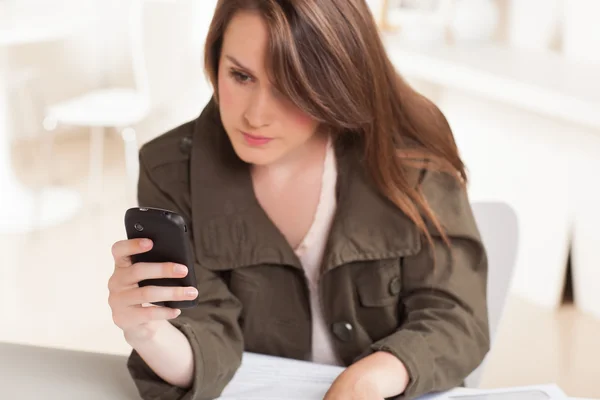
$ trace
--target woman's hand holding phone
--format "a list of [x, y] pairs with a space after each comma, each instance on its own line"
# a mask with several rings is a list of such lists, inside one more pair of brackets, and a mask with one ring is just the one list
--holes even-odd
[[113, 321], [123, 332], [128, 343], [138, 342], [152, 338], [162, 324], [171, 319], [176, 318], [182, 310], [167, 307], [157, 306], [149, 304], [169, 301], [187, 301], [194, 300], [198, 295], [197, 289], [193, 287], [151, 286], [140, 287], [139, 282], [147, 279], [182, 278], [189, 274], [186, 266], [173, 263], [132, 263], [131, 257], [138, 254], [142, 254], [152, 250], [153, 242], [148, 239], [131, 239], [117, 242], [112, 246], [112, 253], [114, 261], [114, 271], [108, 282], [109, 296], [108, 301], [112, 311]]

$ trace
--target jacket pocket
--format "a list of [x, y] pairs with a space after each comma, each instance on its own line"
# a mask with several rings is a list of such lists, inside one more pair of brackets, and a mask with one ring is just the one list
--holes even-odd
[[359, 274], [357, 281], [357, 290], [360, 303], [363, 307], [383, 307], [397, 305], [402, 288], [400, 269], [400, 264], [398, 259], [378, 261], [376, 265], [368, 265], [366, 269]]

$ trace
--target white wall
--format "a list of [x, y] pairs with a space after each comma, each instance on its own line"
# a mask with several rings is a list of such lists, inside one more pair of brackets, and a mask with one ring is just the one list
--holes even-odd
[[[511, 87], [501, 97], [502, 85], [493, 85], [491, 90], [473, 90], [469, 77], [459, 83], [454, 72], [463, 66], [477, 70], [485, 63], [471, 63], [463, 57], [446, 57], [444, 51], [437, 53], [432, 50], [431, 63], [436, 62], [436, 56], [452, 65], [452, 59], [465, 61], [443, 70], [438, 69], [429, 75], [419, 72], [419, 88], [442, 108], [452, 126], [460, 150], [470, 172], [470, 194], [472, 200], [506, 201], [516, 210], [519, 220], [519, 249], [511, 292], [547, 308], [557, 308], [561, 303], [568, 259], [571, 254], [575, 303], [579, 310], [600, 317], [599, 266], [597, 226], [600, 222], [600, 188], [596, 183], [600, 168], [600, 131], [585, 124], [585, 118], [577, 122], [575, 114], [567, 121], [551, 113], [538, 114], [530, 107], [525, 109], [518, 96], [510, 97]], [[546, 92], [564, 92], [588, 105], [597, 104], [598, 97], [595, 88], [600, 80], [600, 27], [591, 16], [600, 9], [598, 0], [558, 1], [565, 14], [546, 17], [562, 20], [562, 29], [544, 38], [536, 38], [539, 32], [527, 30], [533, 37], [514, 35], [512, 40], [508, 40], [510, 24], [505, 23], [500, 43], [550, 56], [546, 65], [505, 64], [500, 56], [489, 70], [490, 84], [497, 78], [524, 83], [522, 94], [526, 97], [530, 89]], [[529, 23], [542, 15], [530, 6], [551, 7], [550, 1], [499, 1], [501, 6], [516, 5], [526, 12], [518, 17]], [[558, 54], [572, 65], [588, 64], [590, 72], [583, 75], [584, 68], [572, 70], [555, 59]], [[489, 59], [489, 53], [473, 46], [468, 54], [480, 54], [482, 59]], [[523, 53], [513, 52], [514, 60], [524, 60]], [[540, 102], [544, 102], [544, 95], [539, 95]]]

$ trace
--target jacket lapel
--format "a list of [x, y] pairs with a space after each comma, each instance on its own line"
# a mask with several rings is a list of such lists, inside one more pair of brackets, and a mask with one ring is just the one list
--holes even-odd
[[[409, 218], [379, 192], [368, 177], [366, 169], [360, 160], [359, 154], [353, 150], [338, 151], [338, 208], [331, 228], [328, 246], [323, 262], [325, 272], [344, 264], [360, 261], [380, 260], [399, 257], [417, 253], [421, 249], [420, 237], [416, 227]], [[415, 172], [410, 180], [417, 182], [419, 172]]]

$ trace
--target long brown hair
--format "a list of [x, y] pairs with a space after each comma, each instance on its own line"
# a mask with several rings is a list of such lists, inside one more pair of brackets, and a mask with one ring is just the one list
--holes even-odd
[[364, 152], [364, 160], [371, 178], [381, 192], [411, 219], [432, 245], [432, 237], [427, 228], [427, 218], [448, 245], [448, 239], [418, 186], [410, 185], [407, 172], [409, 168], [424, 168], [440, 170], [451, 174], [466, 185], [466, 173], [447, 121], [436, 106], [414, 90], [399, 76], [387, 55], [375, 22], [365, 0], [219, 0], [206, 41], [205, 56], [205, 67], [216, 93], [218, 66], [224, 34], [229, 22], [236, 12], [247, 10], [258, 12], [265, 19], [269, 32], [269, 44], [267, 66], [272, 84], [302, 110], [338, 135], [352, 135], [360, 139]]

